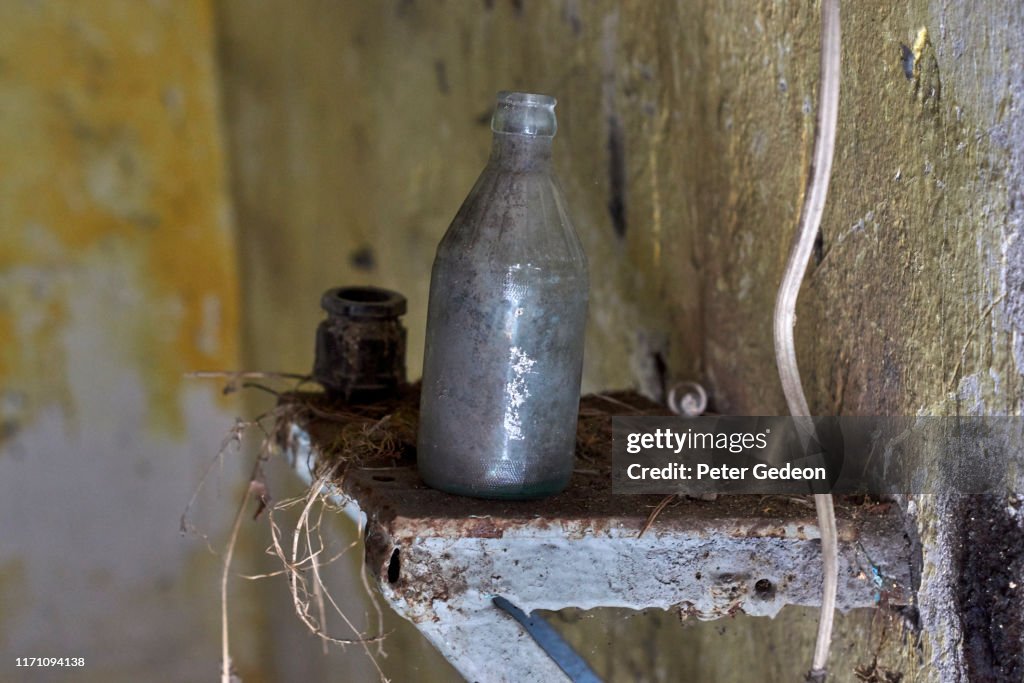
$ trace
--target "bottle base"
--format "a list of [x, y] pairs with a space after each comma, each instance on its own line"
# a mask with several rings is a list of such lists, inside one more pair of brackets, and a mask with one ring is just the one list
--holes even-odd
[[456, 495], [481, 499], [513, 501], [517, 500], [522, 501], [537, 500], [557, 494], [565, 490], [569, 484], [569, 479], [562, 479], [512, 485], [480, 486], [461, 485], [457, 483], [448, 481], [435, 481], [420, 469], [420, 476], [427, 485], [439, 491]]

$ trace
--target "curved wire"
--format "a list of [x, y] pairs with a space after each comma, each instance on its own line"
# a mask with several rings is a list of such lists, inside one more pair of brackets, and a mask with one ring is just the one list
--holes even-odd
[[[777, 367], [789, 411], [795, 417], [810, 415], [802, 385], [795, 351], [794, 334], [796, 303], [823, 214], [834, 155], [839, 97], [840, 65], [840, 24], [838, 0], [821, 0], [821, 62], [820, 85], [814, 153], [809, 183], [800, 220], [777, 296], [774, 317], [774, 339]], [[821, 536], [823, 563], [823, 598], [811, 673], [811, 679], [824, 680], [830, 646], [838, 580], [838, 555], [836, 523], [832, 495], [819, 494], [814, 496]]]

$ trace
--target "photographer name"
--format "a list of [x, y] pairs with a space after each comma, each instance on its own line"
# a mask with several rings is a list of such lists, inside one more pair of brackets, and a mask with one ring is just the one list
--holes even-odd
[[713, 465], [702, 463], [691, 465], [672, 463], [659, 467], [649, 467], [636, 463], [627, 466], [626, 476], [632, 480], [695, 480], [740, 481], [751, 479], [762, 481], [827, 481], [827, 476], [825, 467], [797, 467], [790, 464], [774, 467], [761, 462], [750, 467], [722, 465]]

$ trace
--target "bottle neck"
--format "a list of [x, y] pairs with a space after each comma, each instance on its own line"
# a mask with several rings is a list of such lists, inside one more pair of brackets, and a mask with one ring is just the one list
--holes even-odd
[[544, 171], [550, 167], [552, 141], [558, 126], [554, 112], [556, 102], [554, 98], [545, 95], [504, 91], [498, 94], [491, 127], [494, 134], [490, 163], [506, 170], [531, 171]]
[[551, 164], [553, 138], [495, 132], [493, 138], [490, 163], [506, 170], [521, 171], [545, 171], [550, 170]]

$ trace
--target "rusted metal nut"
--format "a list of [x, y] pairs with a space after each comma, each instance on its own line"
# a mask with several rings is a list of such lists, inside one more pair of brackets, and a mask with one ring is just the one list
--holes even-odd
[[322, 385], [328, 394], [352, 402], [377, 400], [394, 394], [406, 380], [405, 360], [406, 332], [398, 318], [406, 312], [407, 304], [405, 297], [391, 290], [365, 286], [332, 288], [323, 294], [320, 304], [329, 316], [318, 326], [313, 378]]

